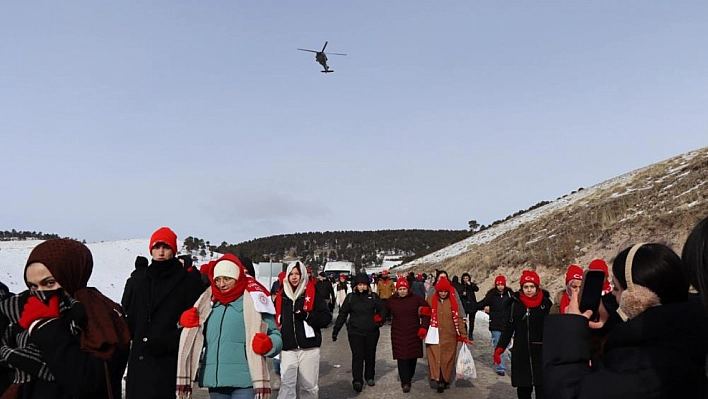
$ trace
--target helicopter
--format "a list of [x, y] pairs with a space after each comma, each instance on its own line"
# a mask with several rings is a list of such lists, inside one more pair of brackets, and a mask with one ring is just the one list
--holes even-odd
[[[305, 49], [298, 48], [297, 50], [311, 52], [316, 53], [315, 58], [316, 61], [323, 66], [324, 70], [320, 71], [323, 73], [331, 73], [335, 70], [330, 69], [327, 63], [327, 56], [325, 53], [325, 49], [327, 46], [328, 42], [326, 41], [321, 51]], [[346, 54], [338, 53], [328, 53], [331, 55], [337, 55], [346, 56]]]

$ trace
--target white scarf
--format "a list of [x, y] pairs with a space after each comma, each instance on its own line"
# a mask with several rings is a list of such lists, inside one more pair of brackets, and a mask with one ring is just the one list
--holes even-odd
[[[180, 338], [177, 374], [177, 398], [182, 399], [192, 399], [192, 388], [199, 366], [199, 358], [204, 342], [203, 330], [207, 319], [212, 309], [212, 299], [211, 290], [206, 290], [199, 298], [195, 304], [199, 314], [199, 326], [192, 328], [183, 328]], [[267, 298], [267, 292], [255, 280], [249, 282], [245, 291], [250, 295], [243, 295], [243, 312], [247, 342], [251, 342], [253, 336], [258, 332], [267, 333], [267, 325], [263, 320], [260, 313], [267, 313], [274, 314], [275, 310], [272, 303], [269, 299], [264, 302], [261, 297]], [[269, 399], [271, 393], [269, 373], [265, 358], [253, 351], [252, 346], [246, 343], [246, 352], [248, 364], [255, 393], [254, 399]]]

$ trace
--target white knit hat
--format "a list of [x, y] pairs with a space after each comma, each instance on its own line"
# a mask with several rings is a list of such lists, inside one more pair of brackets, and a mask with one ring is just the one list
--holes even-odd
[[213, 278], [222, 277], [228, 277], [238, 279], [240, 275], [240, 270], [239, 266], [235, 263], [229, 260], [222, 260], [215, 264], [213, 271]]

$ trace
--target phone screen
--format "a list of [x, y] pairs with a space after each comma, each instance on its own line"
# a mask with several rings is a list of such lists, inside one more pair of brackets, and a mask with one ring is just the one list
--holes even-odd
[[599, 315], [598, 311], [602, 295], [602, 290], [606, 276], [603, 270], [585, 270], [584, 273], [579, 295], [579, 303], [580, 311], [584, 312], [591, 309], [593, 313], [591, 320], [597, 321]]

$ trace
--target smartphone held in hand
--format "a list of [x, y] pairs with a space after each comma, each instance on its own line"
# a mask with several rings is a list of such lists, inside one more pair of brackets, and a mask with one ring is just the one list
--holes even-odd
[[598, 311], [602, 295], [602, 291], [605, 279], [605, 273], [601, 270], [585, 270], [584, 272], [579, 294], [579, 306], [581, 313], [592, 309], [593, 314], [590, 320], [593, 321], [597, 321], [599, 317]]

